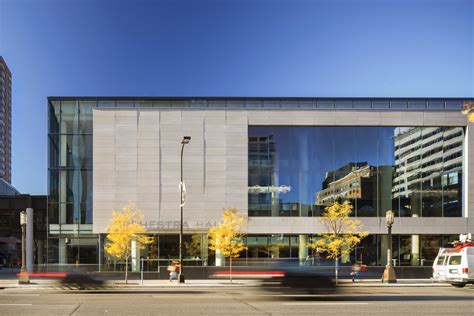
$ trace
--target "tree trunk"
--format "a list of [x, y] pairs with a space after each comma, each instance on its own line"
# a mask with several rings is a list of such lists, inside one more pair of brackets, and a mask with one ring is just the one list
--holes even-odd
[[338, 283], [338, 257], [336, 257], [335, 260], [335, 282], [337, 286]]
[[232, 257], [228, 258], [230, 259], [230, 283], [232, 283]]
[[125, 284], [128, 284], [128, 256], [126, 256], [125, 267]]

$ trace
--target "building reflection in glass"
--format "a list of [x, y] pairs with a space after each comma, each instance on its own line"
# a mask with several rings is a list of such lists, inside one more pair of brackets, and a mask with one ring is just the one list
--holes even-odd
[[324, 208], [336, 201], [349, 200], [354, 207], [354, 216], [383, 216], [388, 209], [392, 209], [400, 216], [421, 216], [425, 217], [462, 216], [462, 156], [464, 133], [462, 127], [350, 127], [316, 126], [250, 126], [249, 134], [249, 216], [319, 216]]

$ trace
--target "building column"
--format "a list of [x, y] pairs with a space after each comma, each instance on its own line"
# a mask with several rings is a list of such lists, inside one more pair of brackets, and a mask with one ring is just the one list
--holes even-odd
[[132, 240], [131, 243], [131, 268], [132, 272], [136, 272], [140, 271], [140, 251], [139, 246], [136, 240]]
[[59, 264], [66, 264], [67, 262], [67, 247], [66, 238], [59, 238], [58, 253], [59, 251]]
[[203, 266], [207, 266], [208, 264], [208, 239], [207, 234], [201, 234], [201, 258], [203, 261]]
[[215, 266], [225, 266], [225, 258], [222, 253], [220, 249], [216, 249], [215, 254]]
[[419, 252], [420, 248], [419, 245], [420, 239], [420, 235], [412, 235], [411, 238], [411, 257], [410, 255], [411, 261], [411, 265], [414, 266], [419, 266], [420, 264], [420, 257]]
[[27, 208], [26, 211], [27, 216], [26, 235], [26, 262], [27, 270], [31, 272], [33, 268], [34, 260], [34, 235], [33, 237], [34, 228], [33, 209], [31, 208]]
[[299, 264], [301, 266], [305, 265], [306, 259], [308, 255], [308, 235], [302, 235], [304, 234], [300, 235], [299, 236], [299, 246], [298, 250]]
[[[216, 249], [215, 252], [215, 266], [225, 266], [225, 258], [220, 249]], [[218, 246], [218, 244], [215, 245]]]

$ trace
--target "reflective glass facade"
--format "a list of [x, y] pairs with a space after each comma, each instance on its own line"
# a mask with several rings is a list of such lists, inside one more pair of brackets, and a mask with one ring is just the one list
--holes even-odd
[[49, 160], [49, 197], [50, 209], [58, 211], [51, 212], [49, 219], [50, 224], [92, 224], [92, 104], [87, 102], [68, 101], [52, 102], [50, 106]]
[[[311, 249], [301, 252], [301, 247], [318, 235], [270, 234], [258, 234], [243, 237], [243, 241], [247, 248], [240, 253], [240, 257], [233, 260], [233, 265], [240, 266], [250, 266], [273, 265], [278, 262], [297, 265], [301, 262], [307, 261], [305, 265], [331, 265], [333, 260], [328, 260], [318, 254]], [[396, 266], [420, 266], [431, 267], [440, 247], [444, 246], [453, 241], [458, 239], [459, 235], [407, 235], [393, 234], [392, 239], [393, 259]], [[387, 246], [387, 235], [368, 235], [355, 249], [350, 256], [345, 256], [342, 260], [343, 265], [358, 260], [370, 266], [386, 266]], [[146, 258], [157, 260], [149, 262], [146, 271], [152, 271], [157, 269], [157, 264], [163, 267], [168, 265], [171, 259], [178, 256], [176, 245], [179, 239], [179, 235], [154, 235], [154, 242], [146, 246], [142, 254]], [[214, 265], [215, 257], [214, 251], [207, 249], [205, 245], [208, 236], [204, 234], [184, 235], [183, 258], [188, 266]], [[104, 270], [112, 270], [123, 265], [106, 256]], [[195, 244], [196, 237], [203, 242]], [[208, 260], [204, 264], [203, 260]]]
[[462, 192], [463, 150], [464, 132], [462, 127], [372, 127], [298, 126], [250, 126], [248, 131], [249, 135], [248, 177], [249, 183], [249, 216], [319, 216], [325, 207], [337, 200], [341, 201], [350, 200], [354, 208], [354, 216], [382, 217], [389, 208], [399, 216], [442, 217], [462, 216]]
[[48, 244], [49, 262], [70, 263], [96, 263], [97, 239], [88, 239], [87, 234], [92, 234], [92, 109], [95, 104], [88, 101], [75, 101], [53, 101], [49, 103], [49, 133], [48, 137], [49, 149], [48, 184], [49, 188], [48, 211], [49, 237]]

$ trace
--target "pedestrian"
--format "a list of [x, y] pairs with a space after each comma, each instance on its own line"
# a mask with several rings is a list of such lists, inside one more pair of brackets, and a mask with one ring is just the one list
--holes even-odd
[[361, 268], [361, 264], [360, 263], [356, 261], [352, 266], [351, 268], [351, 272], [350, 274], [352, 278], [352, 282], [355, 282], [356, 278], [357, 278], [359, 273], [360, 273]]
[[168, 266], [167, 270], [170, 272], [169, 277], [170, 282], [174, 280], [177, 280], [178, 278], [179, 271], [180, 267], [179, 262], [175, 261], [172, 261], [170, 265]]

